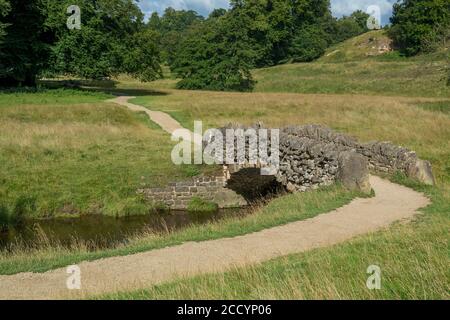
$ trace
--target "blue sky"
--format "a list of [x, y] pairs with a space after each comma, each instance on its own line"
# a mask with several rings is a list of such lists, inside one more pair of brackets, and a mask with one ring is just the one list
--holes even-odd
[[[145, 13], [149, 16], [153, 12], [163, 13], [164, 9], [170, 6], [176, 9], [183, 9], [194, 10], [205, 16], [215, 8], [227, 8], [229, 1], [227, 0], [140, 0], [140, 6]], [[375, 5], [379, 6], [381, 10], [382, 20], [383, 24], [387, 23], [392, 12], [392, 4], [396, 2], [396, 0], [331, 0], [333, 14], [338, 17], [349, 14], [354, 11], [359, 9], [365, 11], [371, 5]]]

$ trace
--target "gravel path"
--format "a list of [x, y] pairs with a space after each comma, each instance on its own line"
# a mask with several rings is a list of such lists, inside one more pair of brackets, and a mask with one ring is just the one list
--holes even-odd
[[301, 252], [320, 247], [324, 247], [340, 243], [349, 239], [387, 227], [394, 222], [412, 218], [416, 214], [418, 209], [426, 206], [431, 202], [424, 195], [402, 186], [397, 185], [373, 175], [370, 181], [376, 193], [375, 197], [368, 199], [356, 199], [346, 206], [311, 219], [292, 223], [237, 237], [200, 242], [190, 242], [180, 245], [122, 257], [115, 257], [94, 261], [80, 263], [82, 290], [68, 290], [66, 286], [68, 275], [65, 268], [55, 270], [40, 274], [25, 273], [10, 276], [0, 276], [0, 299], [42, 299], [79, 298], [122, 290], [136, 290], [178, 278], [213, 272], [223, 272], [233, 267], [254, 264], [284, 255]]

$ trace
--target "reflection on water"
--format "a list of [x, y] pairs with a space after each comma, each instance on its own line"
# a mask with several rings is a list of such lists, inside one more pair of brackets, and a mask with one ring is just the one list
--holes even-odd
[[190, 225], [197, 224], [203, 224], [219, 220], [225, 217], [242, 214], [242, 210], [235, 209], [233, 210], [220, 210], [214, 213], [203, 213], [171, 212], [170, 214], [135, 216], [121, 218], [117, 218], [99, 215], [85, 216], [78, 218], [27, 221], [19, 227], [10, 229], [9, 231], [0, 235], [0, 249], [8, 249], [11, 245], [19, 243], [23, 245], [33, 246], [45, 242], [55, 245], [71, 246], [77, 243], [85, 243], [88, 249], [103, 248], [110, 248], [125, 243], [129, 237], [147, 232], [162, 233], [183, 229]]

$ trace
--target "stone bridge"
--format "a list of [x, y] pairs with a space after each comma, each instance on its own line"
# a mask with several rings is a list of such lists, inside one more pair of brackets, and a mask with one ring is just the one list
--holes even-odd
[[[197, 197], [217, 203], [221, 208], [242, 206], [254, 199], [267, 194], [284, 190], [291, 192], [302, 192], [339, 182], [349, 189], [370, 192], [369, 172], [390, 173], [400, 172], [423, 183], [431, 185], [435, 183], [430, 162], [419, 159], [415, 152], [388, 142], [378, 142], [360, 143], [354, 138], [322, 126], [314, 125], [305, 126], [293, 126], [280, 129], [280, 139], [279, 143], [280, 161], [279, 170], [272, 176], [261, 176], [259, 165], [251, 165], [244, 161], [242, 165], [224, 165], [222, 173], [209, 177], [197, 177], [187, 181], [175, 182], [164, 188], [156, 188], [139, 190], [148, 200], [163, 203], [173, 209], [185, 209], [192, 198]], [[258, 130], [262, 127], [258, 125], [253, 127], [229, 126], [221, 130], [229, 128], [254, 129]]]

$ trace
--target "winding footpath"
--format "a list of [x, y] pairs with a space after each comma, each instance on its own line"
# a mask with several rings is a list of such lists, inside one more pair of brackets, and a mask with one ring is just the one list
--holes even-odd
[[107, 101], [114, 103], [124, 106], [135, 112], [143, 112], [147, 114], [152, 121], [159, 125], [162, 129], [168, 133], [172, 134], [173, 131], [180, 129], [184, 129], [179, 122], [178, 122], [166, 113], [158, 111], [153, 111], [139, 105], [133, 104], [128, 101], [136, 97], [125, 96], [121, 96], [114, 99]]
[[[409, 220], [417, 214], [417, 210], [430, 204], [430, 200], [420, 193], [372, 175], [370, 181], [376, 195], [369, 199], [355, 199], [349, 204], [331, 212], [322, 214], [311, 219], [296, 222], [237, 237], [198, 242], [189, 242], [176, 246], [120, 257], [107, 258], [78, 264], [81, 270], [82, 290], [67, 290], [66, 283], [68, 276], [66, 268], [57, 269], [44, 273], [25, 273], [9, 276], [0, 276], [0, 299], [49, 299], [80, 298], [115, 292], [141, 289], [182, 277], [188, 277], [200, 274], [226, 271], [236, 267], [260, 263], [284, 255], [302, 252], [316, 248], [334, 245], [364, 234], [382, 229], [397, 221]], [[177, 126], [176, 121], [160, 114], [148, 111], [149, 116], [163, 128]], [[129, 104], [126, 98], [118, 98], [121, 104], [126, 103], [133, 110], [135, 105]], [[167, 119], [160, 123], [158, 119]]]

